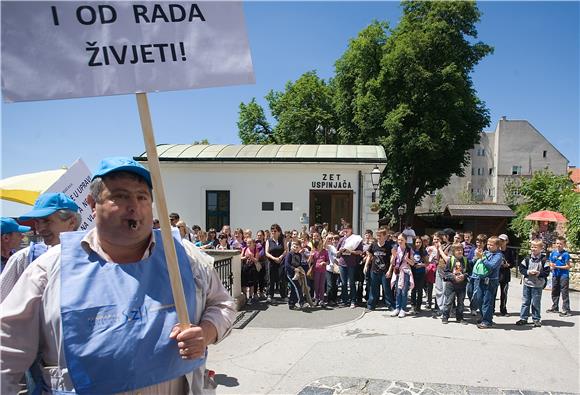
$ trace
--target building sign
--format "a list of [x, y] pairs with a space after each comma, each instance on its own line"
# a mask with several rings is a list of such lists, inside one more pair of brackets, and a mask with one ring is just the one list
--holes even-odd
[[188, 89], [254, 83], [254, 76], [244, 20], [242, 3], [236, 1], [157, 2], [145, 1], [88, 2], [68, 1], [1, 1], [1, 53], [2, 89], [5, 101], [11, 102]]
[[352, 189], [351, 182], [343, 178], [341, 173], [322, 173], [320, 180], [312, 180], [312, 188], [317, 189]]

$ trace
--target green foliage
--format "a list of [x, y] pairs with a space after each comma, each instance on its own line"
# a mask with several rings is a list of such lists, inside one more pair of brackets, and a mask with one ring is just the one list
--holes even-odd
[[286, 84], [284, 92], [270, 91], [266, 97], [273, 116], [278, 122], [274, 131], [275, 140], [283, 144], [332, 144], [335, 137], [331, 132], [336, 124], [332, 104], [331, 90], [324, 80], [320, 79], [313, 70], [304, 74], [297, 80]]
[[240, 106], [239, 119], [237, 123], [240, 138], [243, 144], [266, 144], [276, 142], [273, 138], [271, 128], [266, 118], [263, 108], [258, 104], [256, 102], [255, 98], [254, 98], [247, 104], [241, 103]]
[[580, 193], [573, 193], [566, 196], [563, 200], [561, 206], [562, 212], [569, 221], [566, 225], [566, 236], [569, 247], [577, 252], [580, 248]]
[[512, 210], [516, 208], [517, 204], [520, 200], [520, 191], [521, 183], [519, 178], [512, 179], [506, 179], [504, 186], [504, 199], [506, 203]]
[[529, 221], [524, 219], [529, 214], [537, 211], [548, 210], [559, 212], [563, 214], [569, 221], [566, 226], [566, 234], [569, 244], [575, 248], [580, 247], [580, 195], [573, 191], [574, 186], [568, 175], [554, 175], [551, 171], [538, 171], [533, 174], [532, 178], [523, 180], [519, 188], [523, 203], [518, 205], [515, 210], [516, 216], [510, 223], [510, 228], [513, 232], [522, 242], [522, 247], [526, 249], [529, 245], [529, 235], [534, 225], [533, 221]]
[[432, 212], [437, 213], [441, 213], [443, 210], [442, 203], [443, 197], [441, 192], [439, 191], [436, 192], [433, 202], [432, 211]]
[[[406, 216], [411, 217], [425, 195], [447, 185], [452, 174], [463, 175], [463, 168], [469, 161], [467, 153], [479, 140], [479, 132], [490, 123], [489, 111], [478, 98], [470, 76], [476, 64], [493, 50], [490, 46], [474, 40], [477, 36], [475, 25], [481, 16], [474, 1], [452, 2], [418, 2], [402, 1], [403, 13], [399, 25], [391, 30], [386, 22], [375, 21], [350, 41], [347, 49], [335, 65], [335, 77], [328, 83], [318, 78], [315, 72], [307, 72], [294, 82], [288, 82], [283, 93], [270, 91], [266, 97], [273, 116], [278, 122], [271, 134], [263, 133], [264, 109], [241, 104], [239, 127], [242, 141], [256, 141], [256, 136], [269, 135], [268, 141], [283, 143], [318, 144], [322, 143], [383, 145], [387, 156], [387, 165], [381, 179], [381, 206], [383, 215], [393, 215], [400, 204], [406, 204], [407, 210]], [[317, 131], [336, 130], [336, 133], [313, 133]]]
[[208, 145], [210, 144], [208, 139], [203, 139], [201, 140], [196, 140], [191, 144], [196, 145]]

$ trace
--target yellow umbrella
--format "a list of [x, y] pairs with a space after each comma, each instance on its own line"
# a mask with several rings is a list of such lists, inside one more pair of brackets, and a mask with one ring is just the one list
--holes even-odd
[[45, 191], [65, 173], [67, 169], [60, 169], [56, 170], [52, 170], [26, 174], [7, 178], [0, 181], [0, 198], [6, 200], [12, 201], [29, 205], [33, 205], [38, 196]]

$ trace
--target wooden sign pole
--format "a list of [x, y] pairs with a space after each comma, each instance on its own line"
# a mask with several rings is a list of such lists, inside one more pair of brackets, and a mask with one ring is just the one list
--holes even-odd
[[160, 223], [160, 226], [172, 291], [179, 322], [180, 325], [184, 328], [190, 325], [183, 287], [174, 244], [171, 229], [160, 170], [159, 160], [156, 147], [147, 97], [147, 93], [138, 93], [136, 94], [140, 118], [146, 149], [149, 169], [152, 179], [154, 196]]

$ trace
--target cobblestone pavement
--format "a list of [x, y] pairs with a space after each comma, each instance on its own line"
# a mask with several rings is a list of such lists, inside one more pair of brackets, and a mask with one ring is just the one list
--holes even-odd
[[488, 387], [480, 387], [431, 383], [409, 382], [387, 380], [369, 379], [331, 376], [316, 380], [303, 388], [297, 395], [323, 395], [356, 394], [380, 395], [385, 394], [412, 395], [450, 395], [454, 394], [477, 395], [497, 394], [498, 395], [542, 395], [571, 394], [560, 392], [549, 392], [503, 389]]

